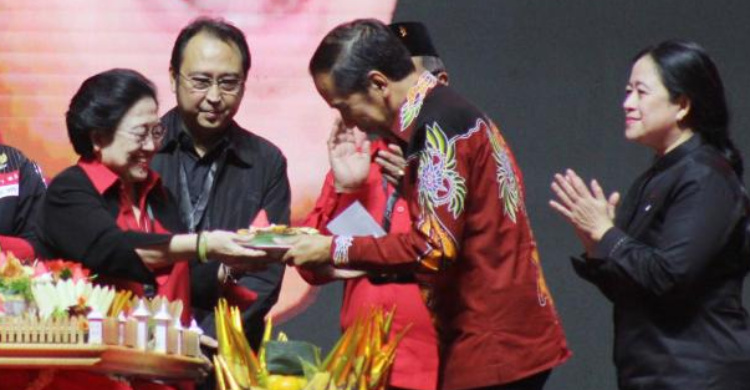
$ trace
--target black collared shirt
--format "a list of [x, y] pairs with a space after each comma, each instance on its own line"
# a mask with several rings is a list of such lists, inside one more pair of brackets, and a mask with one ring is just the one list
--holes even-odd
[[[289, 224], [291, 195], [286, 169], [286, 159], [279, 149], [269, 141], [240, 127], [236, 122], [232, 122], [226, 130], [227, 143], [214, 151], [222, 151], [218, 157], [214, 182], [211, 188], [205, 213], [197, 223], [197, 230], [236, 230], [248, 227], [261, 210], [265, 210], [271, 223]], [[167, 131], [162, 147], [153, 160], [151, 166], [161, 175], [164, 185], [173, 193], [181, 207], [181, 217], [187, 224], [184, 196], [180, 182], [181, 161], [191, 158], [180, 146], [177, 135], [185, 128], [177, 110], [173, 109], [162, 117], [162, 124]], [[258, 299], [243, 315], [245, 330], [253, 346], [257, 346], [262, 335], [264, 317], [277, 300], [284, 271], [284, 264], [272, 265], [265, 271], [246, 275], [240, 279], [240, 284], [258, 293]], [[216, 275], [206, 274], [205, 283], [192, 285], [194, 292], [206, 299], [217, 299]], [[215, 335], [213, 311], [202, 313], [201, 327], [210, 335]], [[201, 266], [193, 266], [193, 273], [201, 273]], [[201, 178], [195, 178], [195, 183], [201, 183]], [[194, 181], [188, 177], [188, 182]]]
[[202, 156], [199, 156], [195, 149], [194, 141], [188, 132], [183, 130], [177, 136], [177, 140], [182, 154], [185, 158], [181, 159], [182, 168], [185, 170], [187, 179], [187, 187], [190, 197], [190, 201], [193, 207], [197, 205], [200, 198], [203, 195], [206, 181], [211, 170], [212, 165], [219, 162], [227, 148], [229, 141], [228, 137], [225, 136], [219, 139], [215, 145], [206, 153]]
[[750, 255], [742, 251], [747, 217], [747, 199], [740, 181], [728, 163], [715, 148], [703, 142], [699, 136], [693, 137], [656, 161], [653, 166], [636, 180], [618, 210], [614, 228], [608, 231], [597, 246], [595, 259], [574, 259], [574, 265], [579, 275], [595, 284], [614, 304], [615, 341], [614, 356], [620, 389], [745, 389], [750, 385], [750, 320], [742, 304], [742, 284], [750, 266]]

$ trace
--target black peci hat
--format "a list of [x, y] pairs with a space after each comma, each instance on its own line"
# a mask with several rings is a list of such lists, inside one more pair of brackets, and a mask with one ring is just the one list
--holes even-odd
[[406, 47], [412, 56], [427, 56], [440, 57], [433, 45], [428, 30], [424, 24], [417, 22], [398, 22], [389, 25], [390, 29], [394, 32]]

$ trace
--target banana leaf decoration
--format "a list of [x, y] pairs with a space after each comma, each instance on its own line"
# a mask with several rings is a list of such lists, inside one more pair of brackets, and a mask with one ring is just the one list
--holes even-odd
[[353, 342], [355, 330], [359, 327], [359, 323], [362, 321], [362, 317], [358, 317], [353, 324], [344, 334], [339, 340], [323, 362], [323, 368], [327, 371], [332, 372], [334, 367], [337, 363], [337, 360], [344, 357], [351, 344], [355, 342], [354, 340]]
[[220, 390], [227, 390], [227, 383], [230, 379], [227, 376], [229, 375], [225, 372], [224, 367], [220, 361], [221, 357], [220, 355], [214, 355], [213, 359], [214, 369], [215, 367], [215, 372], [217, 387]]
[[285, 334], [279, 333], [272, 350], [270, 343], [273, 325], [269, 319], [263, 338], [263, 343], [257, 357], [250, 348], [242, 329], [240, 312], [236, 307], [228, 308], [226, 301], [222, 299], [216, 309], [216, 328], [219, 345], [219, 352], [213, 359], [216, 374], [217, 388], [221, 390], [242, 390], [266, 388], [269, 364], [276, 366], [282, 362], [288, 362], [296, 356], [300, 361], [303, 375], [297, 377], [307, 379], [304, 390], [385, 390], [390, 369], [395, 358], [396, 347], [410, 327], [404, 328], [393, 337], [389, 337], [393, 321], [394, 309], [386, 311], [381, 308], [373, 309], [358, 316], [322, 362], [317, 347], [311, 346], [314, 352], [311, 358], [301, 358], [310, 353], [303, 353], [293, 347], [298, 344], [309, 344], [296, 341], [288, 341]]
[[335, 379], [336, 386], [343, 386], [353, 363], [358, 347], [358, 341], [362, 340], [364, 331], [362, 321], [358, 321], [352, 330], [352, 340], [343, 352], [343, 356], [341, 356], [339, 364], [335, 365], [332, 374]]
[[219, 385], [220, 388], [224, 388], [230, 390], [241, 390], [250, 388], [246, 387], [240, 385], [235, 379], [232, 374], [225, 360], [220, 356], [216, 356], [215, 362], [219, 364], [216, 364], [217, 379], [220, 374], [222, 382], [221, 381]]
[[217, 337], [219, 344], [219, 354], [223, 362], [229, 377], [234, 381], [242, 388], [246, 388], [259, 385], [259, 375], [263, 374], [261, 367], [244, 334], [242, 325], [240, 312], [237, 307], [228, 308], [226, 300], [221, 299], [215, 311]]
[[392, 339], [388, 342], [384, 348], [379, 351], [374, 358], [371, 369], [371, 376], [369, 385], [369, 389], [386, 389], [388, 374], [396, 355], [396, 348], [405, 335], [410, 330], [411, 324], [403, 329]]
[[262, 339], [261, 345], [258, 352], [258, 364], [259, 366], [258, 385], [265, 388], [267, 384], [267, 379], [268, 375], [266, 357], [266, 351], [265, 346], [267, 342], [271, 340], [273, 327], [273, 321], [270, 315], [266, 322]]

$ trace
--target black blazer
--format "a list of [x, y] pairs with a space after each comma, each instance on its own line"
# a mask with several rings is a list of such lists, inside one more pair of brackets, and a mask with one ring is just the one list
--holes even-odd
[[[61, 258], [80, 262], [94, 274], [131, 280], [142, 283], [155, 284], [154, 275], [135, 252], [136, 247], [167, 243], [172, 238], [171, 234], [146, 233], [123, 230], [117, 226], [116, 219], [119, 212], [119, 186], [112, 186], [101, 196], [84, 171], [79, 166], [72, 166], [62, 172], [51, 181], [37, 221], [38, 252], [42, 258]], [[149, 194], [147, 201], [151, 207], [155, 218], [168, 231], [178, 233], [184, 231], [175, 202], [167, 190], [160, 186]], [[197, 261], [193, 260], [191, 264], [191, 300], [193, 306], [212, 307], [215, 303], [219, 288], [217, 276], [219, 263], [212, 264], [213, 269], [201, 275], [197, 275], [192, 271]], [[201, 278], [201, 283], [192, 283]]]
[[750, 389], [750, 321], [742, 303], [742, 285], [750, 264], [750, 258], [743, 250], [748, 207], [742, 184], [730, 166], [717, 150], [701, 141], [700, 136], [695, 136], [661, 158], [633, 184], [618, 211], [614, 227], [608, 231], [598, 245], [593, 259], [572, 259], [577, 273], [597, 286], [614, 304], [615, 341], [614, 355], [620, 389]]

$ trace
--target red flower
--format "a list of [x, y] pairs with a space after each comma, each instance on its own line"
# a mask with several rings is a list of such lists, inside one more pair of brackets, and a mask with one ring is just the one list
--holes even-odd
[[48, 272], [52, 274], [54, 280], [66, 280], [71, 278], [75, 281], [89, 278], [90, 272], [89, 270], [84, 268], [80, 263], [58, 259], [38, 263], [35, 269], [35, 276], [37, 276]]

